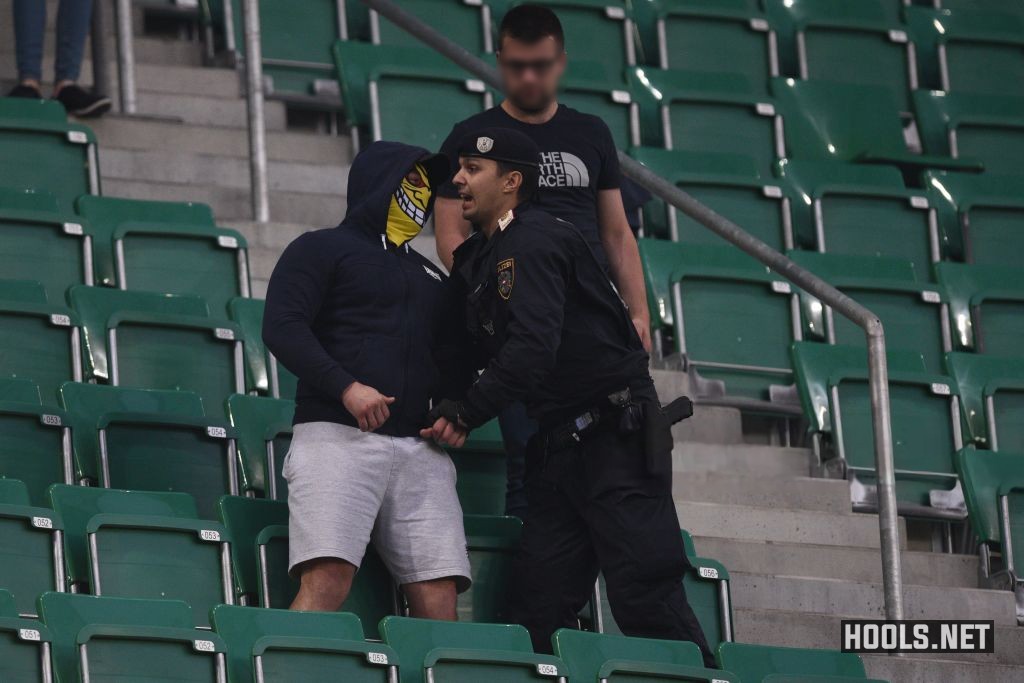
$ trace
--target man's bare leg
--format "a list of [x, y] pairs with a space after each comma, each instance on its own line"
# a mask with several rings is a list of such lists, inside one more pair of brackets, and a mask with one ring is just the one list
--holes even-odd
[[406, 584], [401, 587], [409, 607], [410, 616], [420, 618], [455, 621], [457, 596], [455, 580], [451, 577]]
[[341, 607], [348, 595], [357, 569], [354, 564], [335, 558], [317, 558], [303, 563], [299, 568], [301, 580], [299, 592], [289, 608], [293, 610], [312, 611], [336, 611]]

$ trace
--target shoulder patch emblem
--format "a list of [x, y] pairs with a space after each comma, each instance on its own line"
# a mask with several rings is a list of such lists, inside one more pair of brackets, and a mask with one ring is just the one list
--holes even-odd
[[501, 297], [507, 301], [510, 297], [514, 283], [514, 259], [510, 258], [499, 262], [497, 265], [497, 285], [498, 291]]

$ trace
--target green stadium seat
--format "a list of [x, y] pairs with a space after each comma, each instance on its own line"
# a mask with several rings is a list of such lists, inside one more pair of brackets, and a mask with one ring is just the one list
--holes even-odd
[[[237, 589], [246, 599], [246, 604], [256, 604], [255, 595], [260, 606], [285, 609], [292, 603], [299, 587], [298, 580], [288, 576], [288, 515], [287, 504], [281, 501], [259, 500], [234, 496], [224, 496], [219, 503], [220, 516], [232, 537], [235, 549], [232, 557]], [[396, 612], [396, 593], [389, 572], [371, 545], [367, 550], [343, 609], [359, 616], [371, 631], [370, 636], [377, 637], [376, 626], [381, 618]]]
[[335, 680], [356, 683], [387, 683], [398, 678], [398, 659], [392, 649], [380, 643], [369, 643], [364, 640], [362, 624], [356, 615], [348, 613], [320, 613], [221, 605], [213, 609], [212, 620], [216, 632], [225, 641], [228, 651], [229, 680], [233, 683], [255, 683], [259, 681], [320, 681]]
[[[1021, 554], [1024, 546], [1024, 455], [1020, 452], [1007, 452], [995, 453], [966, 448], [957, 453], [957, 465], [962, 481], [971, 527], [979, 542], [981, 584], [986, 587], [1014, 590], [1017, 595], [1018, 624], [1024, 617], [1024, 583], [1019, 572]], [[994, 553], [999, 553], [999, 561], [995, 562]]]
[[[890, 406], [897, 500], [901, 515], [949, 521], [964, 519], [963, 501], [953, 461], [954, 455], [962, 445], [958, 392], [953, 378], [925, 369], [923, 358], [917, 352], [901, 349], [888, 351]], [[798, 342], [792, 346], [797, 385], [813, 437], [819, 441], [817, 452], [821, 453], [820, 440], [827, 436], [837, 460], [823, 462], [824, 466], [842, 471], [851, 482], [851, 498], [855, 511], [872, 511], [878, 508], [875, 490], [875, 459], [866, 351], [862, 348], [829, 345], [811, 342]]]
[[229, 317], [241, 327], [245, 340], [244, 344], [247, 369], [247, 385], [249, 390], [281, 399], [294, 400], [297, 381], [296, 376], [279, 364], [274, 356], [264, 344], [262, 338], [262, 329], [265, 300], [237, 297], [230, 301], [228, 305]]
[[7, 278], [39, 281], [44, 287], [48, 301], [62, 302], [67, 288], [75, 284], [92, 284], [92, 272], [88, 265], [92, 259], [92, 248], [81, 219], [68, 212], [61, 210], [55, 196], [47, 190], [0, 187], [0, 240], [5, 245], [0, 255], [0, 270]]
[[70, 421], [64, 411], [51, 406], [42, 406], [38, 386], [29, 380], [0, 378], [0, 476], [22, 481], [27, 487], [32, 505], [46, 505], [48, 500], [46, 494], [47, 487], [54, 482], [74, 483], [74, 474], [72, 458]]
[[257, 493], [269, 498], [283, 500], [287, 498], [287, 483], [280, 472], [291, 442], [292, 422], [295, 406], [294, 401], [236, 394], [228, 398], [227, 402], [230, 419], [237, 432], [242, 491]]
[[142, 682], [175, 680], [184, 683], [212, 683], [226, 680], [226, 648], [219, 634], [194, 629], [193, 610], [184, 602], [167, 599], [131, 599], [47, 592], [39, 598], [41, 616], [53, 635], [53, 663], [58, 683], [134, 681]]
[[120, 386], [194, 391], [202, 397], [206, 414], [219, 418], [226, 417], [225, 399], [231, 394], [244, 392], [243, 338], [239, 326], [224, 318], [210, 316], [205, 300], [194, 296], [133, 292], [96, 287], [75, 286], [69, 290], [69, 301], [82, 317], [85, 330], [85, 349], [87, 377]]
[[939, 260], [940, 254], [937, 220], [926, 193], [906, 188], [899, 171], [892, 167], [849, 164], [823, 161], [783, 160], [778, 164], [777, 173], [792, 189], [794, 195], [805, 200], [793, 203], [793, 222], [798, 244], [804, 248], [836, 254], [902, 258], [912, 262], [921, 273], [929, 273], [929, 263]]
[[[494, 52], [491, 32], [491, 15], [489, 5], [478, 0], [419, 0], [402, 6], [405, 10], [469, 51], [478, 54]], [[419, 45], [417, 39], [371, 9], [369, 15], [371, 40], [374, 44], [393, 45]], [[352, 0], [353, 4], [361, 4], [356, 0]]]
[[1020, 265], [1019, 254], [1024, 253], [1024, 175], [1013, 176], [981, 175], [937, 172], [926, 174], [925, 184], [938, 210], [940, 232], [943, 245], [954, 258], [978, 265], [1016, 267]]
[[[950, 333], [942, 305], [946, 301], [941, 291], [933, 285], [918, 282], [912, 263], [898, 259], [882, 257], [848, 256], [801, 251], [793, 251], [786, 254], [796, 263], [822, 278], [879, 316], [884, 326], [887, 348], [913, 350], [922, 354], [927, 368], [938, 372], [942, 371], [944, 354], [951, 345]], [[801, 293], [804, 338], [866, 349], [866, 338], [862, 329], [809, 294]]]
[[671, 680], [711, 683], [740, 683], [740, 678], [726, 671], [704, 669], [700, 649], [692, 642], [627, 637], [619, 635], [601, 634], [562, 628], [552, 636], [554, 652], [565, 664], [570, 681], [584, 683], [598, 683], [624, 681], [639, 683]]
[[[632, 4], [623, 0], [552, 0], [543, 4], [558, 14], [565, 36], [565, 48], [571, 58], [601, 63], [609, 79], [618, 80], [625, 67], [636, 64], [636, 50], [632, 23], [628, 8]], [[520, 0], [488, 0], [487, 4], [491, 6], [497, 26], [507, 10], [519, 4], [527, 4]]]
[[64, 591], [63, 548], [62, 544], [63, 528], [61, 517], [48, 507], [32, 507], [25, 483], [14, 479], [0, 479], [0, 584], [14, 595], [14, 608], [19, 615], [36, 616], [36, 598], [40, 593], [50, 590]]
[[1024, 287], [1019, 269], [1011, 268], [973, 266], [948, 262], [934, 265], [937, 280], [945, 289], [949, 302], [949, 311], [954, 350], [970, 350], [987, 355], [1022, 358], [1020, 340], [1024, 334]]
[[[718, 560], [698, 556], [695, 550], [693, 539], [687, 531], [683, 530], [682, 535], [686, 554], [691, 566], [684, 575], [683, 584], [688, 602], [693, 610], [712, 650], [721, 642], [731, 641], [734, 635], [729, 572]], [[601, 600], [603, 633], [621, 635], [621, 630], [615, 620], [607, 598], [603, 576], [599, 583]], [[695, 663], [699, 667], [702, 661], [699, 656]]]
[[980, 10], [1013, 13], [1024, 16], [1024, 8], [1018, 0], [934, 0], [932, 4], [938, 8], [956, 11], [961, 10]]
[[449, 449], [448, 452], [456, 467], [458, 496], [464, 513], [468, 515], [486, 515], [499, 516], [504, 514], [507, 485], [507, 462], [500, 427], [497, 418], [472, 431], [462, 449]]
[[87, 219], [87, 232], [92, 237], [96, 281], [123, 289], [203, 296], [217, 316], [226, 315], [228, 301], [235, 296], [248, 296], [250, 291], [246, 240], [239, 232], [214, 226], [209, 206], [199, 204], [162, 202], [87, 196], [76, 201], [78, 212]]
[[581, 60], [571, 60], [567, 71], [560, 84], [559, 95], [559, 102], [583, 112], [594, 115], [603, 120], [608, 126], [616, 146], [622, 150], [640, 143], [640, 131], [638, 119], [638, 108], [626, 83], [622, 77], [611, 77], [604, 75], [602, 66], [596, 62], [585, 62]]
[[921, 7], [907, 8], [907, 18], [916, 46], [916, 60], [922, 72], [924, 86], [949, 92], [999, 95], [1013, 90], [1024, 78], [1024, 11], [1012, 12], [986, 11], [975, 9], [967, 11], [932, 10]]
[[230, 424], [204, 415], [202, 400], [193, 392], [137, 389], [82, 383], [66, 383], [61, 389], [61, 397], [73, 428], [78, 478], [109, 488], [183, 492], [192, 495], [202, 516], [212, 517], [216, 510], [216, 502], [221, 495], [238, 492], [236, 431]]
[[794, 676], [784, 680], [816, 682], [820, 679], [806, 677], [829, 676], [841, 677], [836, 681], [867, 679], [863, 663], [857, 654], [828, 650], [783, 647], [740, 643], [722, 643], [716, 653], [717, 662], [723, 668], [735, 673], [741, 681], [763, 681], [776, 674]]
[[[735, 248], [682, 244], [646, 239], [640, 241], [641, 257], [648, 276], [648, 297], [653, 322], [672, 325], [673, 348], [693, 381], [692, 390], [696, 398], [706, 402], [723, 401], [733, 406], [772, 412], [783, 408], [769, 404], [779, 387], [793, 384], [789, 347], [796, 333], [790, 285], [753, 259]], [[662, 342], [662, 350], [670, 348]]]
[[657, 62], [662, 69], [679, 69], [720, 74], [728, 72], [742, 74], [759, 94], [767, 95], [768, 78], [778, 75], [775, 31], [769, 24], [760, 0], [663, 0], [657, 3], [634, 3], [633, 9], [646, 53], [648, 45], [656, 45], [657, 55], [646, 55], [649, 63]]
[[[752, 234], [776, 249], [785, 250], [793, 245], [789, 195], [774, 181], [761, 178], [752, 159], [739, 155], [685, 152], [644, 147], [630, 150], [631, 156], [717, 212], [742, 226]], [[644, 208], [644, 235], [666, 237], [679, 242], [724, 246], [728, 243], [707, 228], [658, 199], [652, 199]]]
[[68, 123], [63, 106], [58, 101], [15, 98], [1, 98], [0, 103], [0, 156], [5, 162], [0, 166], [0, 186], [37, 188], [53, 192], [57, 198], [59, 209], [66, 214], [73, 213], [73, 202], [81, 194], [100, 194], [100, 177], [95, 136], [87, 126]]
[[697, 153], [730, 154], [754, 158], [758, 172], [766, 178], [771, 177], [776, 158], [784, 155], [782, 135], [782, 120], [772, 99], [753, 88], [743, 76], [736, 74], [719, 74], [639, 68], [629, 72], [631, 85], [640, 104], [645, 142], [671, 149]]
[[916, 177], [920, 172], [929, 169], [938, 169], [980, 171], [980, 163], [972, 159], [953, 158], [925, 147], [930, 153], [925, 155], [911, 153], [905, 144], [899, 105], [893, 94], [884, 87], [788, 79], [773, 79], [772, 91], [785, 122], [786, 156], [792, 159], [881, 164], [899, 167], [906, 176]]
[[[316, 0], [304, 2], [301, 12], [296, 12], [291, 4], [265, 0], [260, 2], [260, 32], [263, 74], [268, 81], [266, 96], [321, 108], [326, 106], [337, 108], [337, 95], [332, 88], [336, 75], [331, 56], [331, 46], [338, 39], [367, 37], [361, 34], [368, 29], [366, 9], [359, 0]], [[213, 13], [222, 18], [229, 49], [233, 49], [239, 60], [244, 60], [245, 52], [242, 0], [212, 0], [222, 6]]]
[[43, 286], [38, 281], [0, 280], [0, 376], [30, 380], [37, 384], [43, 405], [56, 405], [58, 388], [65, 381], [82, 379], [80, 348], [80, 325], [78, 316], [60, 302], [48, 302]]
[[441, 55], [425, 47], [373, 45], [338, 41], [334, 48], [346, 118], [351, 129], [366, 131], [370, 140], [388, 139], [421, 146], [430, 149], [438, 149], [449, 133], [453, 122], [469, 117], [491, 106], [494, 100], [484, 82], [467, 73]]
[[931, 155], [947, 155], [974, 165], [983, 165], [986, 173], [1012, 175], [1021, 174], [1019, 160], [1024, 154], [1024, 98], [1015, 94], [989, 95], [918, 91], [914, 93], [916, 114], [924, 150]]
[[27, 683], [49, 683], [53, 680], [49, 668], [51, 644], [52, 639], [48, 629], [38, 621], [30, 621], [19, 617], [14, 598], [9, 591], [0, 589], [0, 679], [10, 681], [23, 681]]
[[396, 651], [399, 658], [401, 683], [420, 683], [425, 680], [444, 681], [448, 683], [476, 683], [487, 680], [511, 683], [522, 681], [540, 681], [554, 679], [564, 683], [567, 675], [565, 664], [554, 656], [534, 654], [529, 634], [524, 627], [517, 625], [464, 623], [392, 616], [381, 620], [380, 629], [384, 642]]
[[962, 406], [962, 420], [965, 426], [965, 443], [971, 444], [994, 451], [1024, 452], [1024, 423], [1019, 419], [1024, 412], [1024, 359], [1001, 358], [978, 354], [953, 352], [946, 355], [946, 369], [956, 380], [960, 390]]
[[64, 551], [69, 585], [78, 588], [86, 587], [94, 595], [155, 599], [181, 599], [193, 607], [195, 626], [207, 626], [209, 609], [219, 603], [233, 604], [234, 593], [231, 576], [230, 537], [221, 523], [198, 517], [194, 499], [184, 493], [130, 491], [55, 484], [50, 490], [53, 507], [65, 523]]
[[522, 531], [522, 521], [515, 517], [487, 515], [465, 515], [464, 523], [473, 584], [470, 590], [459, 595], [458, 604], [459, 621], [490, 623], [505, 623], [507, 619], [504, 609], [508, 583], [512, 569], [511, 560], [517, 549]]
[[792, 37], [792, 44], [785, 40], [779, 49], [791, 53], [795, 51], [798, 74], [802, 79], [825, 80], [836, 83], [882, 87], [890, 90], [901, 111], [911, 111], [910, 92], [918, 86], [908, 36], [900, 18], [890, 11], [891, 0], [862, 0], [836, 3], [832, 0], [766, 0], [768, 17], [783, 36]]

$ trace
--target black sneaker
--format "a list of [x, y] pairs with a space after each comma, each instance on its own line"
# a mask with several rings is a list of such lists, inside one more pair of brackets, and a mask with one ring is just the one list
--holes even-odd
[[111, 107], [111, 101], [109, 97], [97, 95], [73, 84], [62, 88], [54, 98], [63, 104], [68, 113], [81, 118], [97, 117], [107, 112]]
[[9, 97], [13, 97], [33, 99], [42, 99], [42, 93], [35, 87], [22, 84], [19, 84], [12, 89], [7, 95]]

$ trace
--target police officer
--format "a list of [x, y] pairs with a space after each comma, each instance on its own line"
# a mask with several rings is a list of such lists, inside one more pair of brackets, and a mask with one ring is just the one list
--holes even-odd
[[463, 214], [478, 230], [455, 251], [453, 283], [465, 300], [466, 324], [478, 368], [485, 370], [461, 400], [446, 400], [434, 407], [423, 435], [443, 439], [460, 430], [477, 428], [514, 401], [523, 401], [541, 427], [527, 450], [527, 508], [521, 545], [515, 561], [508, 616], [529, 629], [536, 651], [551, 652], [550, 637], [557, 628], [575, 626], [577, 613], [586, 604], [599, 571], [604, 575], [613, 616], [626, 635], [695, 641], [709, 666], [714, 666], [713, 656], [685, 595], [681, 578], [688, 567], [671, 492], [671, 422], [689, 406], [685, 398], [662, 409], [648, 371], [648, 357], [626, 308], [582, 235], [571, 224], [530, 206], [529, 199], [536, 187], [539, 149], [525, 134], [507, 128], [486, 128], [468, 133], [459, 144], [459, 170], [455, 176]]

